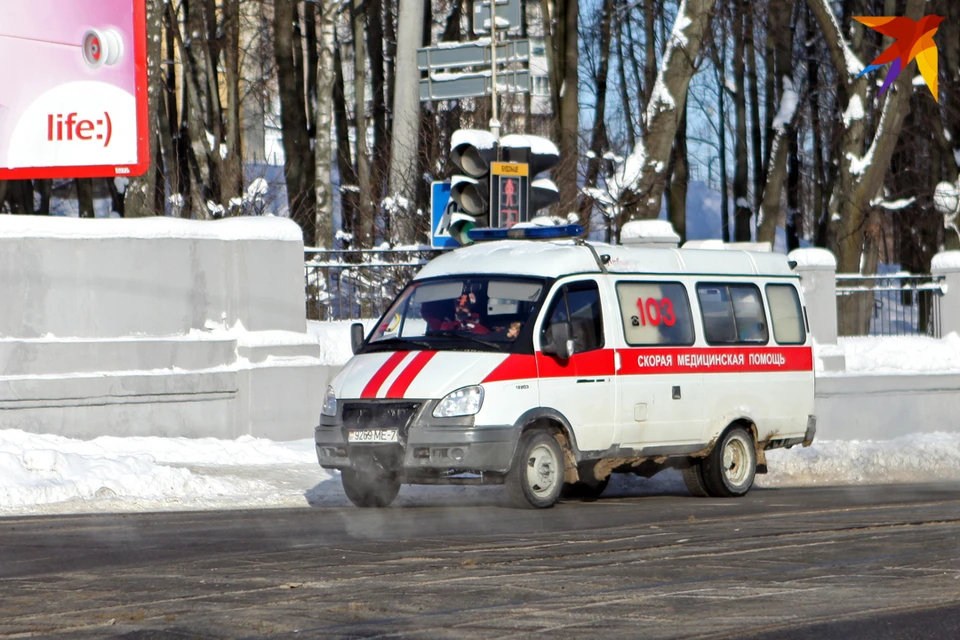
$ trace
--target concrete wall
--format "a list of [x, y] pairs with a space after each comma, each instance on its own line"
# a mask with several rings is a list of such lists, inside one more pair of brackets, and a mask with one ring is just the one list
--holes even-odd
[[131, 220], [90, 220], [0, 215], [0, 344], [0, 427], [86, 438], [104, 435], [147, 435], [233, 438], [246, 434], [281, 440], [309, 438], [318, 419], [324, 382], [316, 340], [307, 335], [304, 311], [303, 246], [299, 226], [285, 218], [252, 218], [202, 222], [163, 218]]
[[818, 377], [816, 384], [816, 408], [819, 440], [887, 440], [913, 433], [960, 432], [960, 374], [943, 374], [939, 375], [851, 375]]

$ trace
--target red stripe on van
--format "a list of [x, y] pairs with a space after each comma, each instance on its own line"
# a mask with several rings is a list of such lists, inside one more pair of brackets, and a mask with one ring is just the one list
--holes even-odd
[[541, 378], [572, 377], [592, 377], [613, 376], [615, 372], [615, 360], [614, 349], [603, 349], [575, 354], [565, 361], [537, 352], [537, 362]]
[[[812, 347], [799, 346], [795, 347], [667, 348], [645, 348], [621, 349], [621, 368], [617, 374], [624, 375], [751, 373], [780, 372], [806, 372], [814, 370]], [[570, 377], [605, 377], [614, 375], [615, 363], [614, 350], [604, 349], [574, 355], [567, 362], [539, 353], [535, 356], [512, 354], [482, 381], [483, 383], [536, 378], [547, 378]]]
[[537, 379], [538, 373], [536, 358], [532, 355], [515, 354], [511, 354], [489, 374], [483, 379], [482, 383], [528, 379]]
[[768, 347], [694, 348], [638, 348], [621, 350], [621, 375], [646, 375], [676, 373], [752, 373], [775, 372], [800, 372], [813, 370], [812, 347], [800, 346], [796, 347]]
[[410, 352], [404, 351], [397, 351], [392, 354], [373, 376], [361, 393], [361, 398], [375, 398], [378, 391], [385, 381], [407, 355]]
[[422, 351], [416, 355], [412, 361], [406, 367], [395, 380], [386, 394], [386, 398], [403, 398], [408, 388], [427, 364], [437, 353], [433, 351]]

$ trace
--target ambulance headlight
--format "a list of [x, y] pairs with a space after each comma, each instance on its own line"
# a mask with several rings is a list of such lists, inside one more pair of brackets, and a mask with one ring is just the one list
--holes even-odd
[[477, 414], [482, 406], [484, 395], [483, 388], [479, 386], [472, 386], [455, 390], [443, 398], [433, 412], [433, 416], [439, 418], [468, 416]]
[[335, 417], [337, 413], [337, 400], [332, 386], [328, 386], [325, 393], [321, 413], [326, 416]]

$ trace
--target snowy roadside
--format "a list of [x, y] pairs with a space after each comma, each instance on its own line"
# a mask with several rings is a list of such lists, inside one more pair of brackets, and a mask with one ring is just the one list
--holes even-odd
[[[232, 440], [168, 438], [102, 438], [86, 441], [0, 429], [0, 516], [85, 513], [262, 508], [304, 508], [348, 505], [337, 475], [317, 466], [312, 440], [279, 443], [247, 436]], [[769, 474], [757, 478], [757, 487], [782, 487], [898, 483], [960, 480], [960, 434], [933, 433], [907, 436], [886, 442], [816, 442], [813, 447], [773, 451], [768, 454]], [[503, 504], [501, 487], [446, 487], [404, 486], [397, 505]], [[615, 476], [608, 495], [687, 494], [678, 472], [666, 471], [648, 480], [632, 476]]]
[[[338, 506], [348, 505], [337, 474], [319, 468], [311, 439], [279, 443], [247, 436], [232, 440], [143, 437], [103, 437], [88, 441], [0, 429], [0, 516], [69, 513]], [[758, 487], [814, 486], [960, 480], [960, 433], [911, 434], [890, 441], [817, 441], [812, 447], [772, 451], [768, 455], [769, 474], [757, 478]], [[891, 375], [960, 374], [960, 337], [953, 334], [941, 339], [917, 337], [841, 339], [838, 347], [829, 347], [846, 355], [846, 373], [821, 375]], [[503, 502], [500, 487], [446, 487], [404, 486], [398, 500], [398, 505], [479, 504]], [[322, 346], [324, 364], [337, 367], [350, 358], [349, 322], [309, 323], [309, 331]], [[668, 471], [648, 480], [631, 476], [616, 476], [607, 494], [686, 494], [679, 473]]]

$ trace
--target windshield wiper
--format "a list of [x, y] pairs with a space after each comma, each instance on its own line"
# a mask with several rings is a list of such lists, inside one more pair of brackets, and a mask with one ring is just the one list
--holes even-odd
[[439, 331], [431, 331], [426, 334], [426, 337], [448, 337], [469, 340], [497, 350], [501, 350], [501, 343], [485, 340], [470, 333], [464, 333], [457, 331], [441, 330]]
[[365, 346], [375, 347], [375, 346], [401, 343], [404, 344], [414, 344], [429, 349], [433, 349], [433, 345], [426, 341], [409, 338], [395, 337], [391, 337], [370, 342]]

